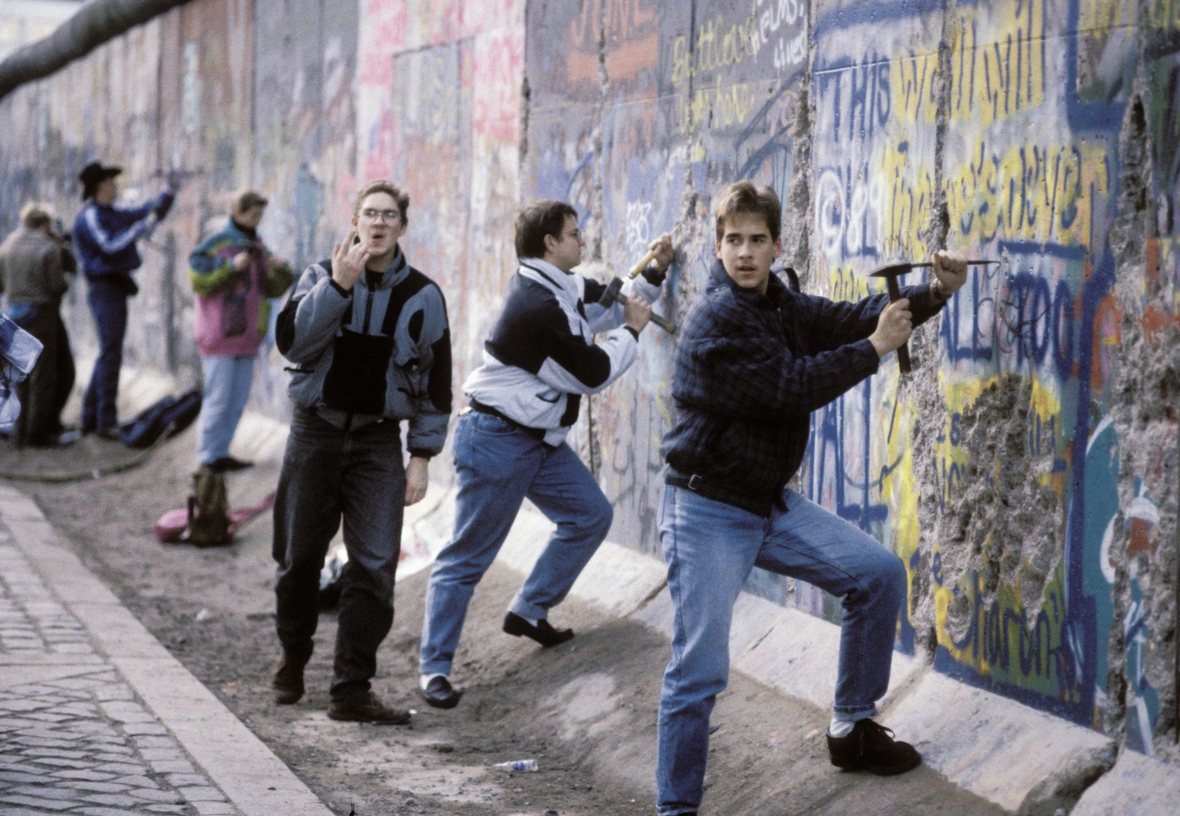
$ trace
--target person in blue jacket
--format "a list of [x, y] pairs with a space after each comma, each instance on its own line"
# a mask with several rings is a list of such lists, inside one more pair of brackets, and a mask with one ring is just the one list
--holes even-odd
[[127, 299], [139, 290], [130, 273], [142, 264], [136, 245], [137, 240], [150, 234], [157, 222], [166, 216], [175, 198], [176, 180], [170, 173], [167, 188], [153, 201], [135, 208], [124, 208], [113, 205], [119, 193], [115, 178], [123, 172], [121, 167], [92, 162], [78, 176], [83, 186], [82, 198], [85, 204], [74, 223], [74, 240], [88, 286], [87, 300], [96, 325], [100, 351], [84, 398], [80, 431], [109, 439], [118, 439], [116, 400], [127, 316]]

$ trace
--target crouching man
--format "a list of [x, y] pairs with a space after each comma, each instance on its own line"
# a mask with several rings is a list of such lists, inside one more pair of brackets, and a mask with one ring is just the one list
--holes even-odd
[[658, 715], [657, 808], [659, 816], [695, 816], [701, 803], [708, 750], [709, 718], [717, 695], [727, 686], [730, 626], [735, 602], [753, 566], [803, 580], [841, 598], [844, 610], [835, 702], [828, 738], [831, 762], [841, 768], [885, 775], [906, 772], [921, 763], [918, 752], [871, 719], [888, 686], [896, 623], [907, 585], [902, 560], [865, 533], [785, 486], [801, 464], [807, 445], [811, 412], [829, 403], [878, 370], [880, 358], [907, 342], [913, 327], [932, 317], [965, 281], [965, 260], [942, 252], [934, 253], [934, 281], [902, 290], [903, 298], [891, 305], [885, 293], [853, 302], [834, 302], [784, 285], [769, 269], [781, 251], [781, 206], [773, 190], [743, 181], [724, 189], [716, 204], [716, 259], [704, 294], [689, 308], [677, 347], [672, 387], [678, 420], [662, 441], [661, 453], [669, 465], [659, 522], [673, 604], [672, 658], [665, 672]]
[[[453, 708], [460, 696], [448, 680], [472, 592], [498, 553], [526, 496], [556, 527], [536, 564], [509, 607], [502, 629], [512, 636], [528, 636], [546, 648], [572, 639], [573, 631], [551, 627], [548, 611], [561, 602], [610, 529], [614, 511], [592, 475], [564, 439], [578, 416], [581, 396], [599, 393], [617, 379], [636, 361], [638, 342], [673, 257], [671, 238], [664, 234], [651, 245], [656, 257], [641, 276], [625, 284], [626, 305], [599, 302], [607, 286], [570, 271], [580, 264], [583, 245], [576, 211], [566, 203], [544, 199], [522, 210], [515, 223], [515, 247], [521, 266], [510, 282], [501, 313], [485, 345], [485, 361], [467, 380], [462, 388], [472, 401], [457, 423], [453, 446], [458, 486], [453, 537], [436, 558], [428, 586], [420, 651], [420, 692], [436, 708]], [[610, 330], [598, 344], [592, 334]]]
[[[399, 556], [404, 507], [424, 498], [428, 481], [428, 461], [443, 448], [452, 399], [450, 338], [444, 299], [439, 287], [409, 265], [397, 242], [406, 229], [409, 198], [389, 181], [365, 184], [356, 197], [351, 231], [330, 260], [309, 266], [277, 320], [276, 347], [294, 366], [289, 392], [295, 406], [274, 508], [274, 557], [278, 563], [276, 624], [283, 655], [272, 681], [277, 704], [294, 704], [304, 693], [303, 671], [312, 653], [318, 618], [318, 580], [329, 545], [343, 521], [348, 562], [343, 574], [328, 716], [333, 719], [384, 724], [408, 724], [410, 713], [384, 706], [370, 690], [378, 648], [392, 625], [395, 570]], [[399, 421], [408, 419], [409, 464], [404, 466]]]

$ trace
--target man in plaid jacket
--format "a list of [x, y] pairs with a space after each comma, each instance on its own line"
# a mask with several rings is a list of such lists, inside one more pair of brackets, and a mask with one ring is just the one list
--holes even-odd
[[727, 685], [729, 632], [734, 603], [753, 566], [801, 579], [842, 598], [844, 610], [835, 703], [828, 738], [831, 762], [839, 767], [885, 775], [906, 772], [921, 763], [918, 752], [871, 719], [887, 689], [897, 617], [907, 589], [902, 560], [865, 533], [785, 486], [801, 464], [806, 448], [811, 414], [877, 371], [880, 358], [906, 343], [914, 326], [931, 318], [966, 280], [965, 260], [941, 251], [933, 257], [935, 279], [928, 285], [906, 287], [895, 304], [882, 293], [851, 304], [799, 293], [792, 270], [790, 288], [769, 272], [781, 249], [781, 206], [773, 190], [743, 181], [724, 189], [716, 203], [716, 261], [705, 293], [689, 308], [677, 347], [672, 387], [678, 419], [661, 444], [661, 453], [669, 465], [660, 515], [660, 533], [675, 610], [671, 660], [664, 676], [658, 723], [658, 816], [695, 816], [702, 799], [711, 711], [716, 697]]

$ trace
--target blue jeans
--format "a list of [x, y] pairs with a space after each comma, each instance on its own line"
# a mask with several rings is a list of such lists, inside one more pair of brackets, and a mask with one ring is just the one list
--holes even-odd
[[400, 548], [406, 484], [398, 421], [388, 421], [350, 431], [340, 430], [309, 410], [295, 409], [274, 503], [274, 536], [272, 554], [279, 565], [276, 577], [276, 626], [285, 659], [302, 666], [311, 656], [318, 619], [319, 576], [331, 541], [343, 521], [348, 562], [343, 571], [331, 694], [333, 698], [368, 689], [376, 670], [376, 654], [393, 621], [394, 579]]
[[457, 423], [453, 443], [458, 486], [453, 537], [435, 559], [426, 597], [424, 626], [420, 647], [420, 672], [449, 675], [472, 593], [500, 549], [526, 496], [557, 527], [508, 610], [532, 619], [547, 618], [548, 610], [561, 602], [610, 529], [614, 511], [589, 471], [567, 444], [551, 447], [498, 417], [472, 411], [462, 415]]
[[672, 657], [664, 676], [658, 717], [657, 808], [659, 816], [697, 812], [702, 796], [708, 748], [709, 719], [717, 695], [728, 685], [729, 639], [733, 606], [753, 566], [800, 579], [842, 598], [843, 614], [834, 716], [849, 722], [872, 716], [888, 687], [896, 625], [907, 583], [903, 562], [869, 535], [789, 489], [784, 492], [786, 512], [776, 508], [768, 518], [703, 497], [687, 489], [666, 485], [660, 512], [660, 535], [668, 568], [668, 584], [674, 607]]
[[84, 397], [81, 415], [81, 430], [86, 431], [115, 427], [117, 423], [117, 395], [127, 317], [127, 296], [124, 289], [115, 282], [101, 278], [89, 278], [87, 300], [96, 325], [99, 353]]
[[207, 465], [220, 458], [228, 457], [230, 444], [247, 403], [252, 383], [255, 356], [241, 356], [217, 355], [201, 357], [204, 385], [198, 428], [198, 441], [197, 446], [198, 462], [202, 465]]

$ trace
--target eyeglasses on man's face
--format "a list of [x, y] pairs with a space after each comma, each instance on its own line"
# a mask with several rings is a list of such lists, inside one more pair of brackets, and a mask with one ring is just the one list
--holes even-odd
[[400, 214], [398, 210], [394, 209], [390, 209], [380, 210], [372, 208], [364, 208], [360, 213], [366, 220], [373, 221], [382, 220], [389, 223], [398, 223], [400, 220]]

